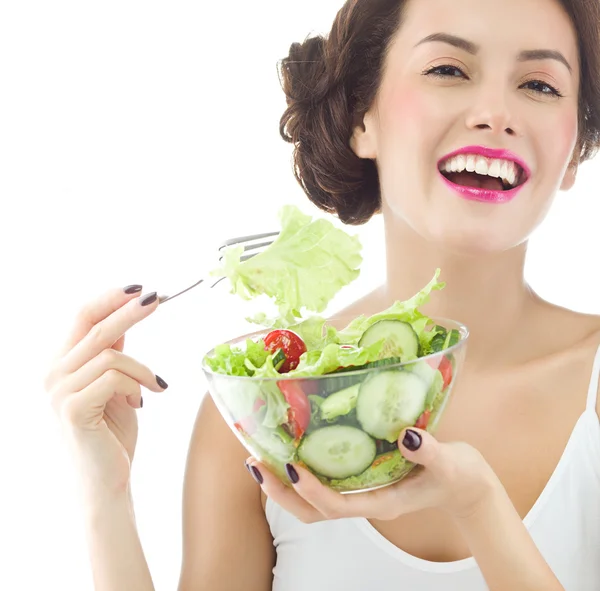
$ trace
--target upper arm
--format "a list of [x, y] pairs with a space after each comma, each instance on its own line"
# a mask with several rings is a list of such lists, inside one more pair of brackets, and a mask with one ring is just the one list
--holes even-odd
[[272, 536], [261, 504], [261, 490], [244, 467], [244, 460], [251, 455], [241, 444], [227, 425], [217, 409], [210, 395], [206, 395], [200, 407], [193, 430], [187, 461], [183, 498], [183, 557], [179, 591], [231, 591], [246, 589], [254, 591], [270, 591], [272, 587], [272, 571], [275, 561], [275, 553]]

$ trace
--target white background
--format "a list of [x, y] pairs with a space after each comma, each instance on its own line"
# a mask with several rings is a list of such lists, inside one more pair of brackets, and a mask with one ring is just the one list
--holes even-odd
[[[196, 281], [210, 262], [214, 246], [226, 237], [275, 228], [279, 207], [292, 202], [311, 214], [317, 213], [292, 177], [291, 146], [279, 138], [279, 119], [286, 105], [275, 68], [293, 42], [328, 29], [342, 0], [231, 2], [18, 1], [5, 2], [0, 10], [0, 191], [1, 204], [0, 351], [2, 413], [0, 417], [0, 588], [12, 591], [47, 589], [90, 591], [92, 587], [74, 476], [41, 384], [46, 363], [80, 305], [109, 287], [143, 282], [145, 291], [172, 292]], [[181, 491], [188, 442], [196, 411], [206, 387], [198, 362], [211, 345], [242, 333], [247, 310], [225, 288], [215, 294], [199, 288], [171, 302], [129, 333], [126, 352], [148, 365], [171, 385], [164, 394], [146, 392], [132, 482], [140, 534], [158, 591], [177, 587], [181, 549]], [[584, 164], [575, 190], [560, 194], [549, 217], [531, 241], [527, 275], [534, 288], [547, 299], [578, 310], [599, 313], [598, 278], [600, 199], [597, 189], [600, 161]], [[362, 236], [364, 260], [361, 277], [338, 297], [331, 307], [340, 307], [369, 291], [384, 277], [380, 219], [350, 231]]]

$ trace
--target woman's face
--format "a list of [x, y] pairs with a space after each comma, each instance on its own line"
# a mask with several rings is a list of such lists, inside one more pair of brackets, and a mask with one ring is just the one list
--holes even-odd
[[[523, 242], [543, 219], [558, 189], [570, 189], [577, 169], [570, 165], [577, 139], [579, 71], [577, 40], [571, 21], [557, 0], [409, 0], [401, 27], [393, 40], [377, 99], [350, 143], [359, 157], [376, 159], [380, 177], [384, 214], [400, 218], [427, 240], [438, 242], [454, 252], [473, 254], [506, 250]], [[466, 152], [448, 160], [448, 156], [466, 148]], [[517, 184], [516, 190], [505, 190]]]

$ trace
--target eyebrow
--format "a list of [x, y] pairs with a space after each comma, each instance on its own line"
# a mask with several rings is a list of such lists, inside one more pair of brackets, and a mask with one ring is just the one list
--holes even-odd
[[[415, 45], [416, 47], [425, 43], [436, 42], [440, 42], [448, 44], [463, 50], [473, 55], [477, 54], [480, 48], [477, 44], [452, 34], [444, 33], [434, 33], [424, 38]], [[524, 50], [519, 53], [517, 60], [521, 62], [551, 59], [559, 62], [566, 66], [570, 73], [572, 73], [572, 67], [562, 53], [556, 50], [542, 49], [537, 49], [533, 50]]]

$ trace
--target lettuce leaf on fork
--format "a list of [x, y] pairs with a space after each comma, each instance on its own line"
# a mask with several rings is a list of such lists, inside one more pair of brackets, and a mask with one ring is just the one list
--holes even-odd
[[237, 294], [247, 301], [263, 293], [273, 299], [279, 310], [279, 317], [270, 319], [263, 313], [246, 320], [270, 328], [288, 328], [302, 318], [301, 308], [321, 313], [340, 289], [355, 280], [359, 274], [359, 267], [362, 262], [361, 245], [358, 236], [351, 236], [325, 219], [313, 220], [294, 206], [286, 205], [280, 211], [281, 232], [275, 241], [264, 251], [245, 261], [240, 261], [244, 246], [231, 247], [225, 251], [222, 265], [211, 272], [211, 276], [228, 278], [232, 286], [231, 294]]
[[[271, 298], [278, 307], [280, 316], [270, 319], [263, 313], [247, 319], [268, 329], [286, 328], [298, 334], [307, 347], [307, 352], [302, 355], [298, 366], [286, 375], [300, 377], [330, 373], [339, 367], [358, 366], [379, 359], [383, 341], [364, 348], [358, 346], [361, 337], [368, 328], [380, 320], [399, 320], [410, 323], [418, 336], [422, 355], [432, 352], [432, 340], [439, 333], [432, 320], [417, 309], [427, 302], [432, 291], [443, 289], [446, 284], [439, 281], [440, 268], [423, 289], [406, 301], [397, 301], [387, 309], [368, 317], [360, 315], [339, 331], [320, 315], [309, 315], [303, 319], [301, 309], [322, 313], [339, 290], [357, 278], [362, 261], [360, 241], [322, 218], [314, 220], [290, 204], [280, 210], [281, 231], [278, 237], [267, 249], [248, 260], [240, 261], [244, 247], [231, 247], [224, 252], [222, 266], [211, 272], [211, 276], [227, 277], [232, 285], [231, 293], [248, 300], [263, 294]], [[264, 350], [264, 340], [254, 342], [247, 338], [245, 351], [225, 344], [216, 347], [212, 358], [206, 360], [213, 371], [230, 375], [264, 377], [277, 377], [281, 374], [273, 366], [274, 355]]]

